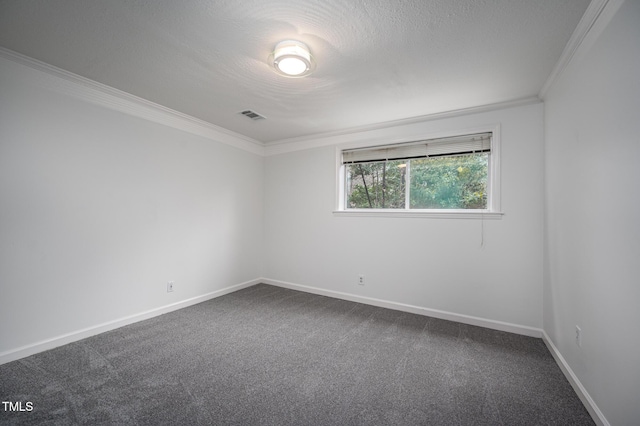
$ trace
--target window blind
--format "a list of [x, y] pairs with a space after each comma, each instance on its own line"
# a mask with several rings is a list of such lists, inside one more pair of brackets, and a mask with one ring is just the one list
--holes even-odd
[[342, 164], [349, 164], [390, 160], [409, 159], [467, 154], [491, 151], [491, 141], [492, 133], [482, 133], [469, 135], [404, 143], [373, 147], [344, 150], [342, 153]]

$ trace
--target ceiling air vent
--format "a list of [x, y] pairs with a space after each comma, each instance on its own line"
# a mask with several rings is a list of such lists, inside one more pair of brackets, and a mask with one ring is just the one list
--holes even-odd
[[249, 110], [244, 110], [246, 111], [242, 111], [239, 113], [253, 120], [258, 120], [265, 119], [265, 117], [253, 111]]

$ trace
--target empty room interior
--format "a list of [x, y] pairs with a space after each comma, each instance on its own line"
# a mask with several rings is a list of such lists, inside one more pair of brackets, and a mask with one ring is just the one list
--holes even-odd
[[[0, 373], [0, 423], [259, 424], [491, 424], [561, 424], [640, 425], [640, 0], [353, 1], [326, 0], [152, 1], [1, 0], [0, 5]], [[584, 417], [554, 418], [556, 412], [569, 413], [564, 396], [549, 396], [549, 387], [575, 400]]]

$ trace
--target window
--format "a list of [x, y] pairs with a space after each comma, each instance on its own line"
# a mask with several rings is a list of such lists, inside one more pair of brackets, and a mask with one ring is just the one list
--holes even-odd
[[338, 213], [392, 213], [405, 212], [413, 214], [442, 214], [461, 215], [472, 213], [481, 214], [498, 212], [498, 166], [497, 149], [492, 132], [397, 144], [340, 150], [339, 155], [340, 168]]

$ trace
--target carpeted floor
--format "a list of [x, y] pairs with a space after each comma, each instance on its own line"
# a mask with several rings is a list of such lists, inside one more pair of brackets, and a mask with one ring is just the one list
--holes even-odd
[[0, 407], [0, 424], [255, 425], [590, 425], [594, 423], [551, 356], [542, 340], [260, 284], [219, 298], [0, 366], [0, 399], [33, 403], [32, 412], [7, 412]]

